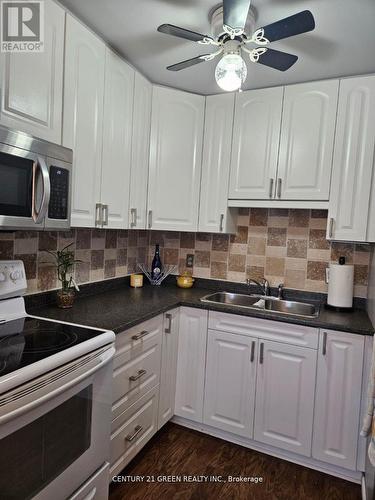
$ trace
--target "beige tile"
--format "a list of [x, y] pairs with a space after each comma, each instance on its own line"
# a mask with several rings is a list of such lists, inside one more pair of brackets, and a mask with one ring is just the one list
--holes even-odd
[[285, 280], [285, 276], [279, 276], [267, 275], [266, 273], [265, 277], [268, 281], [271, 287], [273, 287], [277, 288], [279, 284], [283, 284]]
[[249, 238], [252, 236], [259, 237], [263, 236], [263, 237], [267, 236], [267, 232], [268, 230], [267, 226], [251, 226], [250, 225], [248, 235], [249, 233]]
[[104, 259], [107, 260], [113, 260], [117, 258], [117, 249], [115, 248], [106, 248], [104, 251]]
[[246, 272], [240, 272], [228, 271], [227, 276], [227, 280], [230, 281], [242, 283], [245, 282], [246, 278]]
[[211, 262], [211, 272], [210, 276], [213, 278], [222, 279], [226, 279], [227, 277], [227, 264], [224, 262]]
[[284, 217], [274, 216], [270, 216], [268, 219], [268, 227], [282, 228], [286, 228], [288, 227], [288, 223], [289, 221], [288, 216]]
[[367, 298], [368, 291], [368, 287], [367, 286], [359, 285], [355, 285], [354, 288], [354, 296], [356, 297]]
[[237, 226], [237, 229], [236, 234], [232, 235], [230, 239], [231, 243], [241, 244], [245, 244], [247, 243], [248, 235], [248, 227], [247, 225], [245, 226]]
[[278, 257], [282, 258], [286, 257], [287, 253], [287, 248], [286, 246], [280, 247], [282, 246], [267, 246], [266, 249], [266, 256], [269, 257]]
[[285, 270], [285, 259], [283, 258], [271, 257], [267, 257], [266, 260], [266, 264], [265, 271], [267, 275], [272, 276], [284, 276]]
[[229, 255], [228, 264], [228, 271], [237, 272], [245, 272], [246, 262], [246, 255], [231, 254]]
[[240, 226], [249, 226], [249, 214], [245, 215], [243, 215], [239, 214], [237, 218], [237, 225]]
[[286, 270], [285, 279], [285, 283], [284, 283], [287, 288], [290, 288], [302, 290], [305, 288], [306, 273], [302, 270], [294, 270], [288, 269]]
[[263, 267], [265, 266], [266, 258], [265, 256], [248, 255], [247, 258], [247, 266]]
[[212, 251], [211, 254], [211, 261], [220, 262], [227, 262], [228, 258], [228, 253], [226, 252]]
[[306, 272], [307, 266], [307, 261], [306, 259], [294, 258], [286, 258], [285, 261], [286, 269], [289, 270], [297, 270]]
[[246, 278], [250, 279], [261, 280], [265, 275], [265, 271], [263, 266], [247, 266], [246, 271]]
[[307, 249], [307, 259], [309, 260], [329, 262], [330, 260], [331, 255], [331, 251], [329, 250], [311, 249]]
[[20, 255], [21, 254], [35, 254], [38, 250], [38, 241], [37, 237], [32, 239], [15, 239], [14, 242], [14, 254]]
[[90, 281], [99, 281], [104, 279], [104, 269], [97, 269], [95, 270], [91, 270], [90, 275]]
[[253, 237], [249, 238], [249, 243], [247, 249], [249, 254], [256, 255], [265, 255], [266, 247], [266, 238], [262, 237]]
[[209, 279], [210, 277], [210, 268], [203, 268], [194, 266], [194, 270], [193, 275], [195, 277], [201, 278], [205, 278]]
[[229, 252], [232, 254], [237, 254], [246, 255], [248, 247], [247, 244], [241, 244], [231, 243], [229, 247]]
[[127, 271], [127, 266], [116, 266], [116, 277], [120, 277], [125, 276], [128, 274]]
[[323, 281], [311, 280], [306, 279], [305, 284], [305, 290], [309, 291], [325, 293], [327, 292], [328, 288], [327, 284]]
[[354, 264], [360, 264], [369, 266], [370, 262], [370, 258], [371, 256], [370, 252], [366, 252], [356, 251], [355, 249], [353, 258], [354, 260]]
[[317, 229], [326, 230], [327, 228], [327, 219], [325, 218], [311, 218], [310, 221], [309, 227], [312, 229]]
[[288, 227], [287, 232], [287, 237], [293, 239], [308, 239], [309, 233], [309, 228], [307, 227], [295, 227], [291, 226], [293, 227]]

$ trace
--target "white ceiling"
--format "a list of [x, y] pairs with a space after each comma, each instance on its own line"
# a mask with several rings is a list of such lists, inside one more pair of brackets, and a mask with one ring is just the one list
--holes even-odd
[[[179, 72], [166, 71], [166, 66], [207, 52], [206, 48], [198, 44], [159, 33], [155, 30], [161, 23], [170, 23], [206, 34], [211, 34], [208, 13], [217, 2], [213, 0], [59, 0], [100, 35], [138, 69], [153, 82], [202, 94], [216, 94], [220, 92], [214, 78], [214, 71], [217, 61], [206, 62]], [[312, 10], [316, 21], [316, 28], [313, 32], [271, 44], [273, 48], [299, 55], [299, 60], [289, 71], [282, 73], [264, 66], [248, 62], [248, 76], [244, 88], [251, 89], [343, 76], [375, 72], [375, 0], [253, 0], [252, 4], [257, 12], [257, 28], [306, 9]]]

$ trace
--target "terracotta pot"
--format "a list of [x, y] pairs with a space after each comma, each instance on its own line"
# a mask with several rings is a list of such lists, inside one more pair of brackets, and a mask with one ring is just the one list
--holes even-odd
[[74, 302], [75, 294], [74, 290], [70, 290], [66, 291], [62, 290], [57, 291], [57, 304], [59, 308], [64, 308], [62, 309], [70, 308], [72, 307]]

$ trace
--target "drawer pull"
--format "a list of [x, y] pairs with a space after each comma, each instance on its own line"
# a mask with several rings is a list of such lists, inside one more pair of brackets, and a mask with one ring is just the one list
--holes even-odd
[[168, 325], [165, 329], [165, 333], [168, 334], [170, 334], [172, 331], [172, 314], [168, 313], [165, 316], [168, 321]]
[[264, 345], [263, 341], [260, 345], [260, 350], [259, 363], [262, 364], [263, 364], [264, 360]]
[[136, 381], [141, 378], [141, 377], [147, 373], [147, 371], [142, 369], [143, 370], [139, 370], [137, 375], [133, 375], [129, 377], [129, 380], [132, 381]]
[[274, 179], [272, 178], [270, 178], [269, 193], [269, 198], [273, 199], [274, 183]]
[[327, 332], [324, 332], [323, 335], [323, 342], [322, 351], [322, 355], [325, 356], [327, 352]]
[[255, 341], [252, 341], [251, 346], [251, 354], [250, 361], [252, 362], [254, 361], [255, 351]]
[[132, 336], [132, 339], [135, 340], [139, 340], [150, 333], [150, 332], [145, 330], [137, 334]]
[[142, 432], [143, 428], [141, 425], [137, 425], [134, 430], [133, 434], [129, 434], [129, 435], [125, 437], [126, 441], [131, 442]]

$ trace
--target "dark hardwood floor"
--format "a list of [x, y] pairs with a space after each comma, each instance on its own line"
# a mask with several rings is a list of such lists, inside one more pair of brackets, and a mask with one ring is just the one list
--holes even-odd
[[204, 434], [169, 423], [158, 433], [153, 438], [131, 463], [122, 472], [123, 476], [178, 476], [186, 475], [229, 476], [263, 477], [263, 483], [206, 483], [188, 482], [182, 483], [150, 482], [112, 484], [110, 490], [110, 500], [221, 500], [264, 499], [281, 500], [308, 499], [331, 500], [361, 500], [360, 486], [328, 475], [247, 449]]

